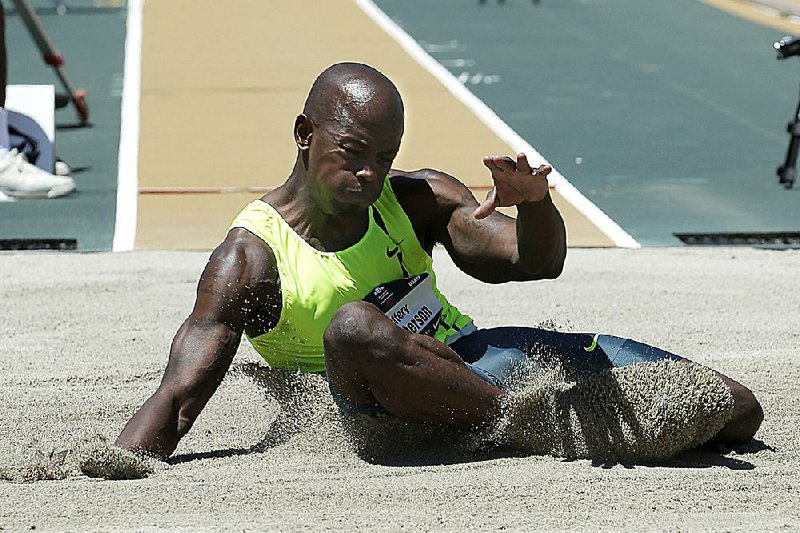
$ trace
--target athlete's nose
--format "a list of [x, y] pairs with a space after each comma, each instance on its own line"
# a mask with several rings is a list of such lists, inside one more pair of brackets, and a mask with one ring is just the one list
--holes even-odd
[[375, 181], [377, 174], [376, 174], [374, 165], [370, 164], [364, 164], [360, 166], [360, 169], [356, 173], [356, 177], [360, 180], [371, 182]]

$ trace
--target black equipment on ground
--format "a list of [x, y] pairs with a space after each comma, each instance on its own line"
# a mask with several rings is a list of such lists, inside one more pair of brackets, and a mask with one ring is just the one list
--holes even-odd
[[[777, 174], [779, 178], [779, 183], [788, 189], [792, 188], [796, 177], [796, 166], [798, 151], [800, 148], [800, 99], [795, 111], [794, 120], [788, 123], [787, 130], [791, 137], [784, 163], [777, 170]], [[773, 44], [777, 52], [777, 58], [780, 60], [795, 56], [800, 54], [800, 37], [795, 37], [787, 36]]]

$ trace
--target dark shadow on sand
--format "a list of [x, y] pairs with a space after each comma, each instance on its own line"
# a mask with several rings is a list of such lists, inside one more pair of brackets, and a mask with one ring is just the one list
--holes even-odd
[[[475, 433], [459, 435], [446, 429], [436, 428], [422, 428], [416, 427], [395, 439], [391, 437], [396, 433], [391, 433], [381, 442], [371, 444], [354, 439], [355, 452], [361, 460], [374, 465], [396, 467], [416, 467], [445, 466], [470, 463], [476, 463], [507, 458], [524, 457], [519, 451], [485, 440], [481, 440]], [[392, 442], [387, 446], [386, 441]]]
[[252, 454], [258, 452], [252, 447], [250, 448], [232, 448], [226, 449], [177, 455], [169, 458], [166, 462], [170, 465], [173, 465], [208, 459], [218, 459]]
[[615, 466], [621, 466], [626, 468], [647, 467], [692, 468], [724, 467], [733, 470], [752, 470], [756, 468], [753, 463], [731, 455], [754, 454], [768, 451], [775, 452], [774, 448], [757, 439], [753, 439], [748, 443], [733, 447], [720, 444], [708, 443], [693, 449], [686, 450], [665, 461], [649, 463], [643, 462], [637, 464], [611, 461], [605, 461], [597, 459], [592, 461], [592, 466], [602, 468], [611, 468]]
[[757, 439], [752, 439], [747, 443], [736, 446], [730, 446], [713, 443], [709, 443], [695, 449], [685, 451], [671, 459], [668, 466], [687, 468], [704, 468], [720, 466], [735, 470], [751, 470], [756, 468], [754, 464], [736, 456], [749, 455], [766, 452], [775, 452], [775, 449], [762, 441]]

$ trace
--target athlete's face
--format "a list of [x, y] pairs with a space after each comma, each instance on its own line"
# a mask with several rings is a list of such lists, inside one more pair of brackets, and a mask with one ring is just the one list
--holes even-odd
[[364, 110], [344, 109], [333, 119], [329, 119], [319, 124], [312, 124], [307, 156], [307, 171], [313, 185], [319, 208], [331, 214], [365, 208], [375, 202], [381, 193], [384, 178], [388, 173], [399, 149], [403, 131], [402, 111], [381, 109], [379, 105]]

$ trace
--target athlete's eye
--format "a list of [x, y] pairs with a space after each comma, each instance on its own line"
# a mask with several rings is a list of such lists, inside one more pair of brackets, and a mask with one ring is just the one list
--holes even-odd
[[348, 144], [344, 144], [340, 146], [345, 153], [357, 155], [362, 153], [363, 150], [359, 147], [355, 145]]

